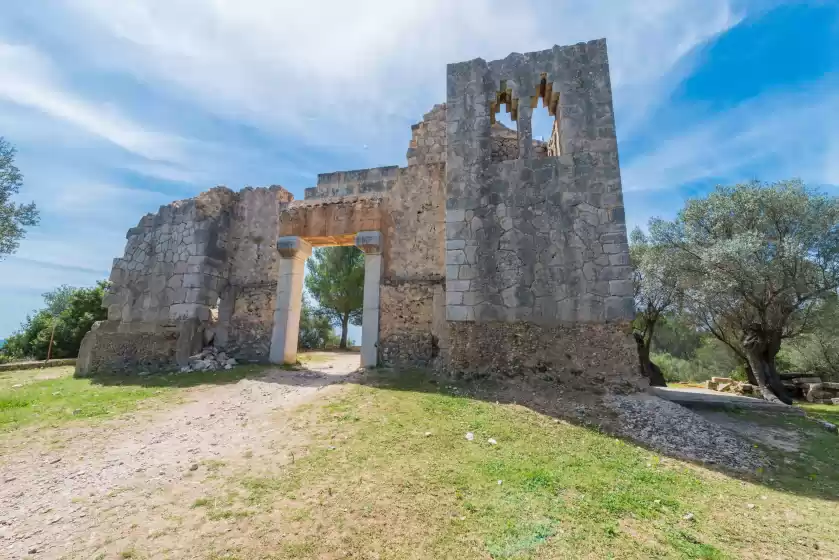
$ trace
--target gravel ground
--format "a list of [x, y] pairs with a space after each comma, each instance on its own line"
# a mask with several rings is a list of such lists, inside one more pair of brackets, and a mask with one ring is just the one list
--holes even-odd
[[752, 443], [726, 428], [684, 407], [652, 395], [639, 394], [628, 396], [611, 395], [603, 400], [619, 417], [616, 427], [621, 434], [668, 455], [702, 463], [720, 466], [737, 471], [754, 471], [759, 468], [768, 466], [768, 460]]
[[186, 392], [191, 402], [145, 417], [139, 414], [123, 416], [106, 424], [56, 431], [3, 450], [0, 466], [0, 558], [74, 558], [85, 559], [122, 557], [134, 544], [154, 542], [154, 549], [168, 551], [162, 557], [191, 558], [198, 539], [224, 539], [225, 523], [203, 526], [203, 514], [189, 508], [196, 498], [206, 495], [213, 485], [213, 466], [243, 460], [256, 467], [260, 462], [283, 463], [289, 451], [304, 443], [305, 436], [282, 420], [284, 411], [322, 395], [322, 389], [339, 390], [333, 386], [359, 367], [358, 354], [339, 354], [307, 371], [272, 370], [260, 379], [246, 379], [230, 385], [197, 387]]

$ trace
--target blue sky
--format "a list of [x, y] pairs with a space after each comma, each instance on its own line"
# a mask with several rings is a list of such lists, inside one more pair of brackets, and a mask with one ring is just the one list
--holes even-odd
[[627, 215], [630, 228], [655, 216], [673, 216], [687, 197], [700, 195], [717, 183], [797, 177], [839, 195], [839, 2], [794, 2], [717, 0], [575, 1], [546, 0], [514, 3], [486, 0], [383, 0], [286, 2], [273, 0], [31, 0], [5, 3], [0, 21], [0, 134], [19, 148], [17, 162], [26, 177], [20, 200], [35, 200], [42, 211], [41, 225], [31, 230], [16, 254], [0, 262], [0, 337], [10, 334], [41, 301], [40, 294], [62, 283], [85, 287], [108, 275], [112, 259], [122, 254], [125, 232], [145, 214], [172, 200], [189, 197], [220, 183], [235, 188], [281, 183], [299, 198], [320, 172], [404, 163], [411, 126], [434, 104], [445, 100], [445, 64], [477, 57], [489, 59], [602, 37], [608, 39]]

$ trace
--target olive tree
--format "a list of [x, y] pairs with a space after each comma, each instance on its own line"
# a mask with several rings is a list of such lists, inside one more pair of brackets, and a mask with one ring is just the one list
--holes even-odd
[[821, 194], [798, 180], [790, 180], [771, 184], [751, 183], [717, 187], [707, 198], [688, 201], [674, 221], [655, 219], [650, 223], [650, 239], [658, 246], [686, 301], [735, 332], [764, 398], [770, 401], [792, 403], [776, 370], [775, 359], [783, 341], [796, 336], [805, 329], [812, 313], [820, 301], [839, 287], [839, 199]]
[[633, 323], [633, 334], [636, 341], [641, 374], [648, 378], [653, 386], [666, 386], [666, 382], [660, 368], [650, 360], [650, 353], [656, 327], [665, 312], [673, 308], [677, 300], [678, 292], [672, 276], [667, 269], [667, 261], [659, 257], [660, 249], [652, 244], [644, 233], [637, 226], [630, 235], [630, 257], [633, 268], [633, 284], [636, 310], [637, 315]]

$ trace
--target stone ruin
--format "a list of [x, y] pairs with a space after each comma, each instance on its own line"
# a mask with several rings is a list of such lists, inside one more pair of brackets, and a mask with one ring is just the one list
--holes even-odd
[[[295, 362], [304, 265], [314, 246], [356, 245], [366, 253], [361, 365], [429, 366], [464, 376], [512, 376], [530, 373], [561, 382], [637, 387], [642, 385], [628, 326], [634, 307], [606, 42], [599, 40], [488, 61], [477, 59], [447, 66], [447, 103], [436, 105], [412, 130], [407, 165], [322, 174], [300, 201], [282, 187], [248, 188], [236, 193], [222, 186], [161, 208], [128, 231], [125, 254], [114, 261], [110, 291], [103, 300], [109, 319], [97, 324], [83, 341], [77, 367], [78, 375], [115, 370], [155, 370], [183, 368], [207, 343], [239, 362]], [[542, 110], [555, 117], [551, 137], [545, 142], [532, 139], [531, 114]], [[516, 125], [515, 132], [494, 121], [502, 107]]]

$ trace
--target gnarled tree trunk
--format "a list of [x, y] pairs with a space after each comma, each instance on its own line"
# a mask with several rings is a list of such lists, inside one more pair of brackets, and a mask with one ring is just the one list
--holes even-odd
[[637, 347], [639, 360], [640, 373], [649, 379], [651, 386], [666, 387], [666, 382], [659, 367], [650, 360], [649, 356], [650, 352], [649, 343], [645, 341], [645, 337], [641, 334], [636, 332], [634, 335]]
[[780, 349], [781, 333], [768, 332], [760, 324], [753, 324], [745, 330], [743, 340], [743, 346], [746, 352], [749, 363], [764, 399], [770, 402], [781, 403], [790, 405], [794, 402], [791, 397], [786, 391], [777, 372], [775, 365], [775, 357]]

